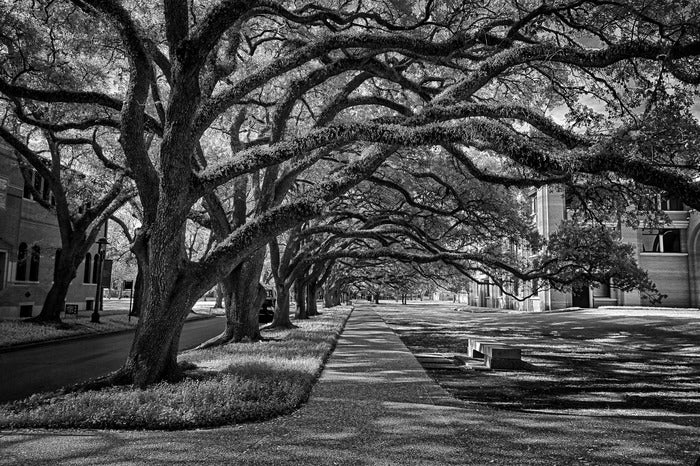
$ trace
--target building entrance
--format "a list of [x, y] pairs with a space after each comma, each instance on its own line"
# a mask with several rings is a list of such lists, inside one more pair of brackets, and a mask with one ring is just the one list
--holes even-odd
[[590, 308], [590, 295], [588, 287], [577, 287], [572, 290], [572, 306], [577, 307], [586, 308]]

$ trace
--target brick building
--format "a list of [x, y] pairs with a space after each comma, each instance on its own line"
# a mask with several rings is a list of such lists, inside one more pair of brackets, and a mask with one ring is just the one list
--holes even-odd
[[[661, 207], [669, 217], [670, 223], [660, 228], [650, 229], [636, 229], [623, 226], [620, 231], [622, 240], [634, 246], [636, 259], [641, 268], [645, 269], [661, 293], [667, 295], [660, 305], [672, 307], [700, 307], [700, 214], [677, 201], [668, 199], [660, 199]], [[469, 290], [469, 304], [477, 306], [534, 310], [546, 310], [570, 307], [596, 307], [608, 305], [631, 306], [650, 305], [638, 292], [625, 293], [608, 284], [601, 284], [597, 287], [577, 289], [567, 293], [551, 290], [540, 291], [538, 295], [521, 302], [505, 295], [496, 286], [485, 283], [473, 283]], [[538, 232], [547, 238], [555, 232], [566, 215], [565, 197], [562, 188], [555, 186], [546, 186], [530, 192], [531, 212]]]
[[[0, 317], [28, 317], [38, 314], [53, 280], [54, 260], [61, 247], [60, 234], [55, 216], [33, 200], [30, 190], [25, 187], [25, 182], [13, 151], [0, 138]], [[96, 290], [97, 274], [94, 258], [98, 248], [94, 245], [80, 267], [67, 296], [66, 303], [77, 305], [80, 310], [92, 310]], [[41, 177], [34, 171], [32, 178], [33, 185], [45, 200], [51, 201], [51, 191]]]

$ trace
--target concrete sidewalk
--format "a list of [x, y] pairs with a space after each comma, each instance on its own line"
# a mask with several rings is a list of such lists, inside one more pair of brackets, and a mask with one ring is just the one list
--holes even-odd
[[465, 453], [459, 439], [475, 420], [467, 420], [455, 400], [429, 378], [409, 351], [371, 308], [359, 308], [354, 311], [337, 346], [307, 404], [291, 415], [262, 423], [207, 430], [170, 432], [73, 431], [28, 431], [4, 432], [0, 438], [0, 463], [5, 464], [163, 464], [167, 463], [210, 464], [465, 464]]

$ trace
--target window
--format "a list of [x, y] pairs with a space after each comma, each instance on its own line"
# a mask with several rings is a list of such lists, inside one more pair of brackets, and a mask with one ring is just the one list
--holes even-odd
[[642, 230], [642, 252], [650, 252], [665, 253], [682, 252], [681, 241], [681, 230], [677, 229], [653, 229], [651, 230]]
[[685, 210], [683, 203], [679, 198], [677, 198], [665, 195], [661, 197], [660, 204], [660, 209], [668, 211], [681, 211]]
[[85, 255], [84, 266], [84, 270], [83, 283], [91, 283], [90, 279], [91, 277], [91, 254], [89, 253]]
[[35, 281], [35, 282], [39, 281], [39, 277], [40, 257], [41, 251], [39, 245], [32, 246], [30, 265], [29, 276], [29, 281]]
[[48, 202], [52, 205], [55, 205], [55, 198], [52, 193], [50, 184], [35, 170], [31, 170], [29, 177], [30, 184], [25, 180], [23, 195], [25, 199], [36, 200], [31, 191], [30, 185], [33, 185], [34, 188], [44, 201]]
[[99, 257], [96, 253], [96, 255], [94, 258], [92, 274], [92, 279], [91, 283], [95, 283], [96, 285], [98, 282], [99, 268], [100, 262]]
[[532, 195], [528, 198], [527, 209], [527, 215], [534, 221], [536, 217], [537, 209], [537, 195], [536, 194]]
[[31, 191], [30, 186], [25, 180], [24, 188], [23, 193], [23, 198], [28, 199], [32, 199]]
[[20, 243], [18, 250], [17, 259], [16, 272], [15, 281], [25, 281], [27, 272], [27, 254], [28, 248], [26, 243]]

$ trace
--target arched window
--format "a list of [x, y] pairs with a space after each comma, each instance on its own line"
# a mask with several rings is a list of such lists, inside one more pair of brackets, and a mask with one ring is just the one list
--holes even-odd
[[84, 270], [83, 283], [90, 283], [91, 271], [91, 254], [87, 253], [85, 257], [84, 264]]
[[100, 262], [99, 257], [96, 253], [95, 259], [94, 257], [92, 276], [92, 283], [98, 284], [98, 281], [99, 268]]
[[28, 249], [27, 244], [23, 242], [24, 243], [20, 243], [18, 250], [16, 270], [16, 281], [26, 281], [27, 263], [27, 255]]
[[39, 275], [41, 248], [37, 245], [32, 246], [31, 255], [29, 275], [29, 281], [39, 281]]

